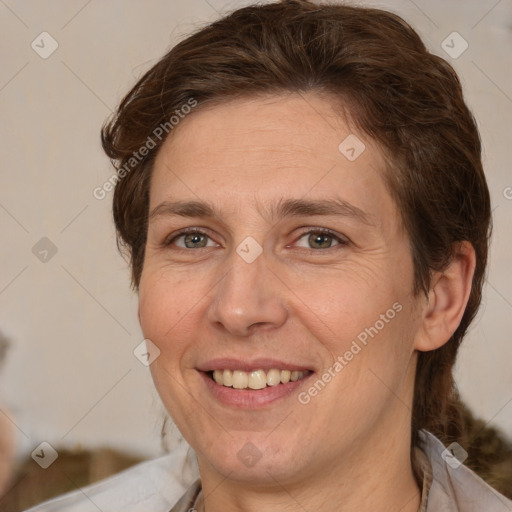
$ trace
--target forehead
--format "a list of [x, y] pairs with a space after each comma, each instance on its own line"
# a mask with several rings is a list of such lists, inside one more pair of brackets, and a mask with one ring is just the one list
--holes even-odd
[[207, 200], [219, 209], [236, 215], [253, 206], [262, 214], [273, 216], [277, 203], [285, 199], [339, 199], [355, 209], [377, 219], [396, 220], [395, 207], [384, 183], [385, 158], [375, 143], [367, 137], [355, 131], [347, 117], [340, 114], [327, 99], [314, 94], [289, 94], [285, 95], [234, 100], [211, 107], [198, 109], [179, 123], [159, 151], [154, 166], [150, 191], [150, 211], [164, 201], [177, 200]]

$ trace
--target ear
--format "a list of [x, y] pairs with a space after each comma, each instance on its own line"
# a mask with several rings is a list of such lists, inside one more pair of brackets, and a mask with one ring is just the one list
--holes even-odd
[[439, 348], [449, 340], [459, 325], [463, 315], [470, 295], [476, 262], [475, 252], [473, 246], [465, 240], [455, 247], [452, 261], [444, 271], [434, 273], [429, 291], [428, 300], [424, 310], [422, 324], [414, 346], [418, 351], [430, 351]]

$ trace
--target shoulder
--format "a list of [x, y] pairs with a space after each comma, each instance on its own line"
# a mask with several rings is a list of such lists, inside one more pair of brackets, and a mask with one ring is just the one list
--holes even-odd
[[423, 441], [423, 448], [430, 462], [432, 471], [432, 482], [428, 493], [427, 512], [480, 512], [484, 510], [488, 512], [512, 512], [512, 501], [505, 497], [490, 486], [474, 472], [456, 459], [437, 437], [423, 429], [419, 434]]
[[143, 510], [151, 510], [155, 512], [167, 512], [180, 498], [196, 477], [196, 468], [192, 468], [192, 475], [185, 479], [183, 475], [183, 467], [187, 457], [188, 444], [184, 443], [169, 454], [147, 461], [138, 464], [124, 471], [100, 481], [50, 500], [29, 509], [24, 512], [96, 512], [100, 511], [105, 512], [139, 512]]

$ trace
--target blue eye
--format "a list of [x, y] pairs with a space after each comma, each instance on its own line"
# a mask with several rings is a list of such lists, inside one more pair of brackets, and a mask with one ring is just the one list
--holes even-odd
[[205, 239], [210, 237], [203, 231], [199, 230], [196, 228], [192, 228], [190, 229], [184, 230], [179, 233], [171, 239], [165, 242], [164, 245], [168, 246], [174, 243], [177, 239], [183, 238], [185, 247], [177, 246], [182, 249], [201, 248], [206, 247], [206, 245], [202, 245], [193, 247], [187, 247], [187, 244], [198, 244], [201, 238]]
[[[330, 249], [339, 246], [344, 246], [348, 245], [349, 241], [326, 228], [316, 228], [302, 233], [298, 240], [303, 238], [308, 235], [307, 243], [311, 245], [318, 244], [320, 247], [306, 247], [306, 249], [318, 252], [318, 249]], [[211, 238], [206, 232], [197, 228], [186, 228], [164, 242], [163, 246], [167, 247], [176, 243], [176, 241], [183, 238], [183, 242], [184, 246], [177, 245], [178, 248], [183, 250], [192, 249], [199, 249], [208, 247], [206, 240]], [[336, 245], [332, 246], [332, 240], [337, 241]]]
[[330, 239], [335, 241], [338, 243], [335, 245], [347, 245], [348, 241], [344, 239], [335, 234], [331, 231], [327, 229], [318, 229], [312, 230], [303, 233], [299, 240], [307, 235], [308, 235], [307, 242], [309, 244], [318, 244], [322, 247], [305, 247], [308, 249], [329, 249], [333, 247], [331, 243], [327, 242], [327, 247], [325, 241]]

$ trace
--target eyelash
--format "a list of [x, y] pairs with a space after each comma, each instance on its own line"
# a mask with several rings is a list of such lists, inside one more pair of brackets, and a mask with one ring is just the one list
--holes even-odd
[[[329, 247], [326, 249], [301, 248], [313, 252], [324, 252], [330, 249], [334, 249], [337, 247], [347, 246], [350, 242], [346, 239], [341, 237], [334, 232], [327, 228], [315, 228], [302, 232], [297, 239], [298, 242], [304, 235], [311, 234], [318, 234], [327, 235], [335, 240], [340, 244], [337, 246]], [[199, 228], [186, 228], [181, 230], [163, 242], [162, 246], [167, 247], [179, 238], [188, 234], [200, 234], [210, 238], [207, 232]], [[187, 251], [195, 250], [192, 248], [187, 248], [177, 247], [178, 250]], [[206, 246], [194, 249], [206, 249]]]

